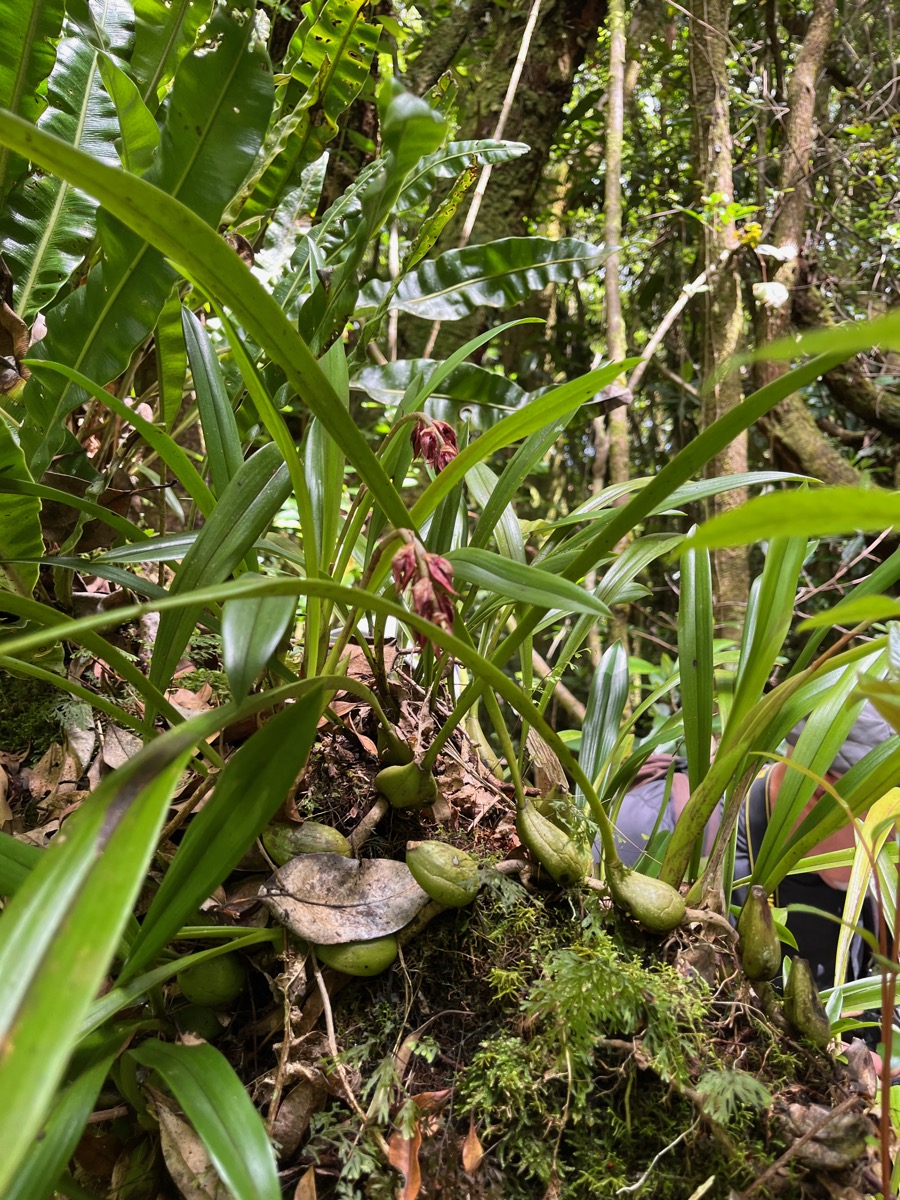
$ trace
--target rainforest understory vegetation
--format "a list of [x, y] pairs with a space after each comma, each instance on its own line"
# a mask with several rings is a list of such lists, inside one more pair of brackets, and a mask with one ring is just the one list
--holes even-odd
[[[194, 1200], [657, 1197], [661, 1200], [896, 1197], [900, 1191], [900, 1051], [894, 1031], [900, 799], [900, 285], [899, 64], [892, 21], [870, 0], [690, 1], [458, 0], [405, 6], [350, 0], [250, 4], [164, 0], [0, 0], [7, 47], [0, 70], [0, 1193], [4, 1200]], [[800, 935], [805, 906], [781, 902], [787, 882], [841, 876], [837, 950], [817, 986]], [[734, 856], [761, 771], [787, 764], [746, 874]], [[653, 763], [662, 781], [658, 814], [628, 855], [617, 830]], [[865, 712], [887, 724], [846, 769], [832, 769]]]

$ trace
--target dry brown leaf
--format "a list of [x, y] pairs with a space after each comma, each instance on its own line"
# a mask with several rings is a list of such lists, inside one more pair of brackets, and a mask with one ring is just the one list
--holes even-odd
[[0, 826], [4, 826], [13, 819], [13, 813], [7, 799], [8, 795], [9, 777], [5, 769], [0, 764]]
[[356, 860], [328, 853], [302, 855], [281, 867], [260, 890], [260, 897], [278, 921], [298, 936], [310, 942], [326, 945], [342, 944], [350, 941], [369, 940], [395, 932], [410, 922], [429, 901], [427, 893], [417, 884], [405, 863], [388, 859]]
[[317, 1200], [317, 1192], [315, 1180], [315, 1169], [311, 1165], [301, 1178], [296, 1186], [294, 1194], [293, 1200]]
[[177, 710], [184, 716], [189, 717], [202, 713], [211, 711], [213, 706], [208, 703], [212, 693], [210, 686], [205, 683], [196, 693], [187, 688], [176, 688], [168, 691], [165, 696], [173, 706]]
[[296, 1152], [307, 1133], [313, 1115], [323, 1107], [329, 1091], [320, 1077], [314, 1079], [304, 1078], [285, 1096], [280, 1105], [271, 1129], [272, 1139], [281, 1146], [277, 1154], [282, 1162], [289, 1161]]
[[420, 1093], [411, 1098], [422, 1113], [429, 1114], [438, 1112], [445, 1106], [452, 1094], [452, 1088], [445, 1088], [439, 1090]]
[[405, 1185], [397, 1192], [398, 1200], [415, 1200], [421, 1189], [421, 1175], [418, 1154], [421, 1143], [421, 1133], [417, 1122], [412, 1137], [406, 1139], [398, 1132], [393, 1133], [389, 1140], [389, 1160], [392, 1166], [402, 1174]]
[[104, 763], [111, 769], [115, 769], [123, 765], [136, 755], [143, 745], [141, 738], [129, 731], [113, 725], [108, 725], [104, 738], [102, 755]]
[[462, 1163], [464, 1171], [473, 1176], [478, 1170], [484, 1158], [484, 1151], [475, 1129], [474, 1117], [470, 1115], [470, 1128], [463, 1143], [462, 1152]]
[[40, 803], [49, 802], [55, 794], [59, 784], [64, 755], [63, 747], [59, 743], [53, 742], [35, 766], [26, 773], [27, 785], [32, 797]]
[[230, 1195], [221, 1182], [200, 1139], [190, 1125], [161, 1103], [157, 1103], [162, 1153], [168, 1171], [185, 1200], [230, 1200]]

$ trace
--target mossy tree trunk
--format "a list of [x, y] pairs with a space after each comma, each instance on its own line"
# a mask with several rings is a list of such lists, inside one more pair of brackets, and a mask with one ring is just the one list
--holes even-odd
[[[693, 0], [690, 57], [694, 106], [694, 142], [698, 176], [704, 197], [720, 197], [719, 207], [734, 200], [732, 141], [730, 125], [729, 84], [726, 63], [730, 0]], [[705, 294], [702, 354], [703, 389], [701, 419], [707, 427], [743, 400], [741, 377], [735, 370], [721, 376], [720, 370], [741, 346], [744, 322], [741, 281], [733, 251], [739, 243], [733, 218], [726, 220], [711, 212], [704, 227], [702, 270], [718, 263]], [[745, 548], [718, 550], [713, 555], [713, 578], [717, 620], [726, 634], [737, 635], [748, 595], [748, 568]], [[747, 471], [747, 439], [742, 435], [710, 462], [706, 474], [715, 477]], [[709, 506], [713, 514], [738, 506], [745, 501], [745, 492], [737, 489], [714, 499]]]
[[[614, 362], [627, 356], [627, 344], [619, 284], [620, 256], [619, 248], [622, 238], [622, 194], [621, 183], [624, 129], [625, 71], [626, 48], [625, 27], [626, 20], [624, 0], [609, 0], [608, 25], [610, 42], [606, 124], [606, 167], [604, 197], [604, 240], [608, 251], [604, 272], [605, 319], [606, 329], [606, 357]], [[596, 495], [607, 481], [612, 484], [625, 482], [631, 475], [627, 407], [614, 409], [607, 417], [599, 417], [594, 420], [594, 445], [598, 451], [604, 442], [605, 454], [595, 453], [592, 489]], [[614, 614], [609, 633], [628, 650], [628, 627], [627, 612], [621, 611]], [[627, 383], [621, 375], [615, 383], [623, 389]], [[596, 661], [601, 647], [592, 646]]]
[[[831, 38], [835, 14], [835, 0], [815, 0], [809, 25], [787, 85], [784, 136], [779, 173], [779, 189], [782, 199], [771, 233], [771, 243], [789, 256], [775, 268], [772, 280], [785, 286], [789, 299], [794, 294], [801, 266], [801, 253], [810, 194], [811, 160], [814, 143], [817, 82]], [[801, 397], [793, 396], [780, 403], [760, 422], [780, 463], [836, 485], [859, 484], [860, 474], [849, 464], [839, 450], [824, 437]], [[774, 340], [788, 332], [792, 308], [789, 301], [779, 307], [763, 308], [758, 312], [756, 324], [759, 344]], [[762, 361], [755, 369], [758, 387], [770, 382], [786, 371], [784, 363]]]
[[[546, 0], [541, 8], [525, 65], [504, 130], [504, 138], [529, 144], [530, 152], [494, 170], [469, 243], [481, 243], [512, 236], [524, 236], [542, 196], [545, 169], [579, 68], [596, 43], [597, 31], [606, 15], [606, 0]], [[470, 90], [461, 94], [461, 138], [492, 137], [520, 49], [523, 31], [531, 4], [526, 0], [514, 0], [508, 7], [493, 6], [490, 28], [480, 22], [471, 28], [472, 34], [484, 29], [482, 36], [456, 45], [455, 53], [464, 48], [470, 57], [484, 56], [469, 72]], [[442, 358], [495, 320], [481, 311], [466, 320], [442, 325], [434, 353]], [[528, 326], [511, 331], [504, 342], [504, 366], [517, 371], [522, 350], [538, 343], [541, 334]], [[409, 353], [420, 353], [431, 327], [419, 322], [403, 331]], [[439, 248], [447, 249], [457, 244], [467, 207], [464, 203], [456, 219], [444, 231]], [[424, 87], [433, 82], [434, 68], [424, 73], [414, 63], [411, 82]], [[547, 318], [549, 297], [538, 296], [532, 313]], [[440, 60], [447, 67], [452, 61], [445, 53]], [[516, 311], [525, 316], [527, 307]]]

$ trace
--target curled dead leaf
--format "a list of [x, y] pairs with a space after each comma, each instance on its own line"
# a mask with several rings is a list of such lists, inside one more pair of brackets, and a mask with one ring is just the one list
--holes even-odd
[[421, 1173], [418, 1156], [421, 1140], [421, 1132], [417, 1122], [411, 1137], [404, 1137], [398, 1132], [394, 1132], [389, 1140], [389, 1162], [403, 1177], [404, 1185], [397, 1193], [398, 1200], [415, 1200], [421, 1189]]
[[463, 1144], [462, 1151], [462, 1163], [464, 1171], [473, 1176], [479, 1169], [484, 1157], [484, 1151], [475, 1129], [474, 1117], [470, 1116], [470, 1127]]

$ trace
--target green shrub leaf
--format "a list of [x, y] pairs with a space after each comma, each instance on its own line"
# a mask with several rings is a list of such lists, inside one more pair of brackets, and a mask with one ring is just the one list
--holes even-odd
[[[435, 259], [427, 261], [405, 277], [390, 300], [389, 307], [428, 320], [452, 321], [462, 319], [480, 307], [505, 308], [517, 304], [553, 282], [565, 282], [584, 277], [596, 271], [604, 260], [603, 248], [574, 239], [555, 240], [538, 237], [507, 238], [507, 239], [447, 251]], [[376, 309], [386, 296], [391, 284], [378, 280], [369, 283], [361, 293], [360, 308]]]

